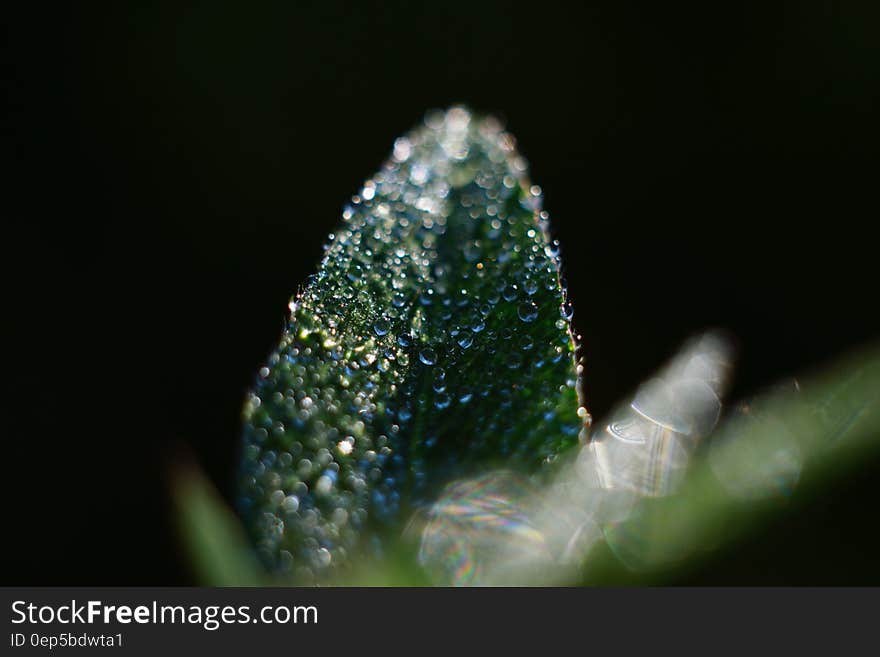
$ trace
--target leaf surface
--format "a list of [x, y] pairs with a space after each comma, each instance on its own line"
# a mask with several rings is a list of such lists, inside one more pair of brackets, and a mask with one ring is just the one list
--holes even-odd
[[500, 465], [534, 473], [577, 442], [587, 412], [579, 406], [574, 341], [570, 330], [571, 308], [560, 280], [558, 244], [549, 237], [547, 214], [540, 209], [541, 191], [528, 181], [525, 160], [515, 151], [513, 138], [492, 118], [476, 118], [462, 108], [429, 114], [422, 125], [395, 142], [392, 156], [364, 186], [343, 213], [343, 223], [331, 237], [316, 275], [290, 304], [291, 312], [281, 341], [262, 369], [246, 404], [239, 507], [263, 562], [273, 571], [292, 575], [300, 582], [318, 581], [350, 562], [353, 552], [382, 545], [379, 537], [399, 530], [401, 522], [453, 478]]

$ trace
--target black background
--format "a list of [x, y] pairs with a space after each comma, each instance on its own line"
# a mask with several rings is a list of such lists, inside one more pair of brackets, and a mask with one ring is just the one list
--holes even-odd
[[[184, 452], [195, 457], [227, 496], [231, 493], [241, 404], [252, 377], [279, 336], [289, 297], [315, 268], [324, 238], [336, 225], [343, 205], [426, 109], [459, 102], [504, 117], [540, 184], [558, 236], [587, 360], [587, 391], [593, 416], [600, 416], [670, 354], [687, 335], [708, 326], [726, 326], [740, 341], [735, 396], [746, 395], [786, 375], [806, 371], [876, 336], [876, 248], [870, 233], [876, 220], [880, 14], [873, 3], [643, 3], [622, 0], [560, 5], [449, 1], [429, 3], [170, 3], [141, 8], [127, 2], [66, 9], [40, 6], [6, 21], [13, 69], [6, 77], [7, 129], [3, 149], [11, 164], [4, 188], [4, 351], [8, 351], [3, 436], [5, 583], [172, 584], [192, 581], [171, 530], [165, 472]], [[877, 464], [868, 463], [861, 477], [846, 482], [687, 580], [693, 583], [878, 583]]]

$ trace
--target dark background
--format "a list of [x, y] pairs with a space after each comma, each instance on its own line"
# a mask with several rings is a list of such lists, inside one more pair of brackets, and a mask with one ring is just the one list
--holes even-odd
[[[5, 583], [168, 584], [192, 582], [173, 535], [165, 472], [187, 450], [229, 496], [239, 436], [239, 411], [252, 377], [279, 336], [289, 297], [317, 265], [324, 237], [336, 226], [343, 205], [426, 109], [460, 102], [504, 118], [542, 186], [563, 256], [587, 360], [586, 389], [594, 416], [601, 416], [697, 329], [722, 325], [738, 336], [740, 352], [735, 396], [744, 396], [786, 375], [806, 371], [876, 336], [876, 224], [880, 13], [874, 3], [643, 3], [620, 0], [567, 5], [449, 2], [170, 4], [142, 8], [126, 2], [67, 9], [34, 6], [29, 15], [6, 16], [12, 71], [5, 77], [7, 117], [4, 153], [10, 160], [3, 193], [6, 381], [3, 439]], [[794, 511], [768, 531], [689, 576], [692, 583], [880, 583], [877, 463], [866, 463], [862, 474]]]

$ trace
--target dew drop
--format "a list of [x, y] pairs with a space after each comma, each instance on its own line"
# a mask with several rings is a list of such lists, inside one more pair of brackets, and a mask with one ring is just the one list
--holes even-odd
[[473, 341], [473, 335], [471, 331], [465, 329], [460, 332], [457, 337], [457, 342], [461, 348], [466, 349], [472, 345]]
[[328, 549], [322, 547], [317, 550], [315, 554], [317, 560], [320, 565], [324, 567], [329, 566], [332, 560], [332, 556]]
[[373, 329], [376, 335], [380, 337], [385, 335], [389, 332], [390, 328], [390, 324], [389, 320], [385, 317], [381, 317], [374, 323]]
[[573, 316], [573, 305], [570, 301], [566, 301], [560, 305], [560, 315], [566, 320], [571, 320]]
[[532, 301], [528, 301], [521, 303], [518, 309], [518, 315], [521, 320], [525, 322], [533, 322], [538, 316], [538, 309], [536, 304]]
[[437, 357], [436, 353], [431, 347], [426, 347], [421, 349], [419, 353], [419, 359], [423, 364], [428, 365], [434, 365], [437, 361]]
[[292, 495], [285, 497], [281, 505], [283, 510], [287, 513], [294, 513], [298, 510], [299, 506], [299, 498], [294, 495]]

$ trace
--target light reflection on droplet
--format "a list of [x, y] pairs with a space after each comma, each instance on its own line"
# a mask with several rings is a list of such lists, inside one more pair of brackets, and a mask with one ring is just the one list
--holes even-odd
[[538, 316], [538, 310], [537, 306], [534, 302], [529, 300], [521, 304], [518, 308], [518, 315], [521, 320], [525, 322], [533, 322]]
[[419, 359], [423, 364], [428, 365], [434, 365], [437, 361], [437, 357], [436, 353], [432, 348], [428, 347], [423, 347], [419, 352]]

